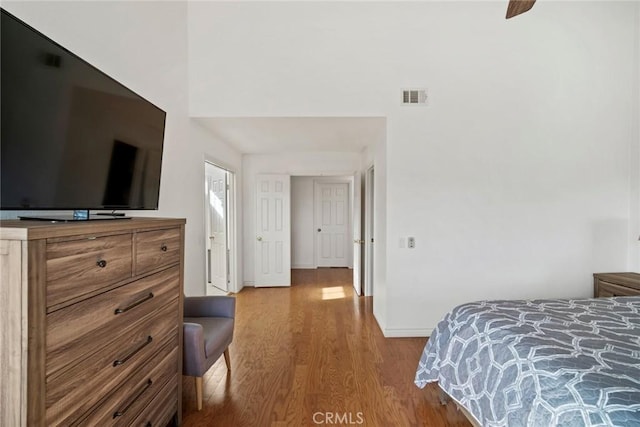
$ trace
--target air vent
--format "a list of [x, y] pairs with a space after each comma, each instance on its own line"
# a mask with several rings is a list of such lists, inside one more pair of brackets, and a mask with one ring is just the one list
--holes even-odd
[[427, 101], [427, 93], [426, 89], [404, 89], [402, 92], [402, 105], [426, 105]]

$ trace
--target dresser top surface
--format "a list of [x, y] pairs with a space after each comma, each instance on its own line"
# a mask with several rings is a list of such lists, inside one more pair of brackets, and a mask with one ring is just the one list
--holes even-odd
[[0, 220], [0, 239], [17, 240], [32, 240], [95, 233], [106, 233], [118, 231], [143, 231], [147, 229], [176, 227], [186, 224], [186, 219], [176, 218], [153, 218], [131, 217], [126, 219], [110, 220], [80, 221], [63, 222], [30, 220]]

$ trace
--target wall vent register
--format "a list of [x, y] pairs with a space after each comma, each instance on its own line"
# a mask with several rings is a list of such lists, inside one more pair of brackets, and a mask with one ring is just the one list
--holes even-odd
[[427, 101], [427, 93], [426, 89], [404, 89], [402, 92], [402, 105], [426, 105]]

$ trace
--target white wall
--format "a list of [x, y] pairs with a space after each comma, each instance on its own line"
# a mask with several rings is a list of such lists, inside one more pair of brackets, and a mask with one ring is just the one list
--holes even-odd
[[133, 90], [151, 101], [167, 112], [159, 211], [132, 211], [131, 215], [144, 216], [182, 217], [187, 219], [185, 250], [185, 294], [204, 294], [204, 227], [203, 210], [204, 154], [208, 153], [240, 169], [241, 164], [240, 155], [197, 128], [192, 131], [193, 127], [188, 118], [187, 4], [183, 2], [49, 2], [3, 2], [1, 6]]
[[[256, 195], [255, 191], [256, 175], [263, 173], [271, 173], [288, 174], [294, 176], [332, 176], [351, 175], [360, 169], [360, 153], [311, 152], [299, 153], [289, 152], [278, 154], [247, 154], [243, 155], [242, 171], [243, 175], [243, 197], [244, 215], [243, 219], [244, 227], [243, 251], [244, 271], [244, 281], [245, 285], [253, 286], [254, 278], [255, 238], [255, 215]], [[297, 193], [301, 188], [291, 189]], [[311, 194], [313, 194], [313, 185], [311, 185]]]
[[[373, 297], [373, 313], [382, 330], [386, 334], [387, 328], [389, 305], [387, 276], [389, 263], [387, 257], [388, 233], [387, 229], [388, 215], [387, 202], [388, 198], [387, 181], [388, 177], [387, 154], [388, 143], [386, 139], [378, 142], [374, 150], [374, 231], [373, 236], [374, 240]], [[418, 270], [418, 265], [411, 267]], [[387, 129], [387, 139], [389, 134]]]
[[633, 116], [637, 118], [631, 130], [633, 139], [639, 142], [636, 145], [631, 147], [629, 154], [631, 175], [630, 176], [630, 218], [637, 220], [630, 222], [628, 237], [630, 247], [628, 265], [630, 271], [640, 271], [640, 244], [639, 240], [640, 232], [640, 2], [636, 2], [635, 25], [635, 69], [634, 74], [636, 77], [634, 83], [636, 89], [631, 91], [636, 93], [635, 102], [633, 109]]
[[[552, 6], [543, 28], [532, 27], [525, 33], [483, 31], [475, 38], [466, 40], [465, 70], [474, 70], [474, 79], [456, 79], [456, 88], [449, 88], [447, 99], [419, 120], [420, 112], [398, 111], [389, 122], [391, 142], [388, 153], [389, 237], [415, 235], [418, 247], [412, 251], [389, 244], [388, 265], [394, 267], [386, 279], [395, 286], [389, 301], [387, 334], [409, 334], [422, 323], [427, 332], [447, 308], [468, 300], [500, 298], [591, 297], [592, 272], [628, 270], [628, 229], [635, 220], [629, 217], [631, 166], [628, 153], [638, 142], [629, 137], [634, 121], [630, 89], [633, 85], [633, 23], [628, 14], [631, 4], [581, 4], [580, 19], [567, 4]], [[481, 51], [489, 43], [500, 65], [488, 64]], [[504, 40], [507, 36], [521, 40], [518, 49]], [[421, 186], [411, 185], [419, 168]], [[455, 74], [465, 72], [460, 63]], [[448, 290], [434, 295], [442, 285]], [[406, 201], [413, 198], [410, 211]], [[410, 268], [420, 262], [422, 269]]]
[[[637, 198], [637, 156], [628, 156], [638, 147], [637, 68], [637, 4], [630, 2], [549, 2], [537, 4], [530, 13], [505, 21], [505, 2], [304, 2], [198, 3], [190, 5], [191, 50], [199, 59], [191, 62], [190, 108], [198, 114], [228, 116], [387, 116], [387, 143], [376, 149], [376, 184], [376, 272], [374, 312], [386, 335], [426, 335], [449, 307], [473, 299], [588, 296], [592, 288], [592, 272], [630, 269], [631, 229], [638, 226], [638, 211], [629, 208]], [[398, 104], [401, 87], [427, 87], [430, 98], [427, 108], [403, 108]], [[415, 236], [416, 249], [399, 249], [399, 238]], [[252, 266], [252, 254], [245, 249], [246, 267]], [[251, 160], [244, 163], [245, 168], [257, 169]], [[245, 170], [246, 187], [253, 176]]]
[[[579, 16], [568, 4], [552, 5], [543, 25], [530, 27], [527, 32], [495, 32], [484, 29], [477, 37], [463, 40], [468, 53], [453, 75], [474, 70], [474, 79], [456, 79], [456, 88], [448, 87], [447, 98], [428, 114], [398, 110], [389, 123], [388, 171], [388, 233], [393, 243], [396, 236], [416, 236], [418, 248], [409, 251], [389, 244], [387, 281], [395, 286], [389, 297], [387, 334], [413, 334], [412, 329], [422, 324], [427, 332], [447, 308], [468, 300], [502, 298], [591, 297], [592, 272], [628, 270], [629, 226], [638, 220], [629, 216], [631, 166], [628, 152], [637, 145], [629, 133], [639, 117], [633, 115], [631, 88], [638, 79], [633, 74], [634, 31], [630, 3], [581, 3]], [[497, 62], [487, 63], [482, 47], [490, 45]], [[507, 36], [521, 40], [517, 48], [503, 39]], [[419, 169], [420, 186], [412, 185]], [[546, 14], [538, 4], [535, 13]], [[420, 262], [422, 269], [411, 268]], [[445, 286], [447, 292], [435, 292]]]

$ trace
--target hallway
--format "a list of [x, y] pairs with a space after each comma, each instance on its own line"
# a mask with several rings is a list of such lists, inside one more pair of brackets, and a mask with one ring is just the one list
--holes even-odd
[[244, 288], [237, 296], [235, 336], [230, 351], [232, 370], [227, 373], [223, 357], [210, 369], [204, 379], [203, 411], [198, 412], [195, 407], [195, 392], [192, 378], [183, 377], [183, 427], [207, 426], [302, 426], [327, 425], [402, 426], [468, 426], [468, 422], [452, 405], [440, 406], [436, 385], [420, 390], [413, 383], [416, 366], [425, 342], [425, 338], [384, 338], [372, 314], [372, 297], [356, 297], [353, 291], [351, 270], [326, 268], [314, 270], [292, 270], [292, 288]]

